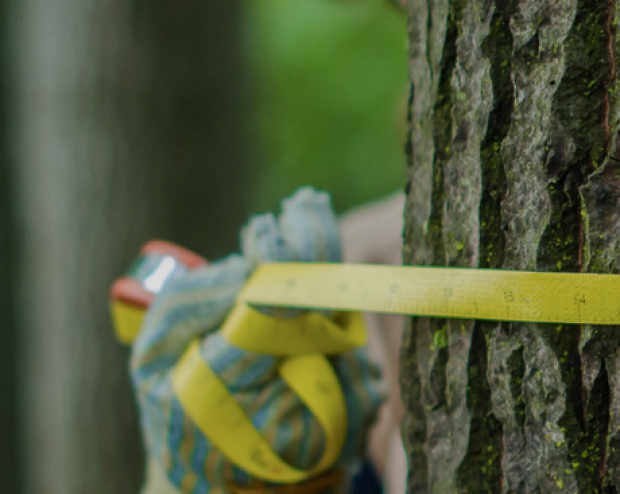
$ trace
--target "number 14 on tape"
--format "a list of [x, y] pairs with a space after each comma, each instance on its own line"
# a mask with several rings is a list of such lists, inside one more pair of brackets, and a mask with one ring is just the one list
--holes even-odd
[[299, 263], [269, 263], [260, 266], [246, 285], [239, 298], [248, 304], [335, 310], [345, 310], [388, 313], [433, 317], [478, 319], [503, 321], [580, 324], [620, 325], [620, 276], [576, 273], [550, 273], [458, 268], [340, 264]]

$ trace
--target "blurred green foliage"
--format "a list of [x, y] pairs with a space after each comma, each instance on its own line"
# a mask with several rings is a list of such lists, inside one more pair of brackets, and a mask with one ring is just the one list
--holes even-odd
[[331, 192], [337, 212], [400, 189], [405, 184], [405, 162], [404, 147], [407, 88], [407, 57], [406, 18], [383, 0], [247, 0], [244, 4], [244, 43], [252, 81], [250, 91], [253, 108], [252, 130], [258, 152], [253, 164], [255, 177], [252, 204], [254, 211], [276, 210], [279, 200], [305, 184]]

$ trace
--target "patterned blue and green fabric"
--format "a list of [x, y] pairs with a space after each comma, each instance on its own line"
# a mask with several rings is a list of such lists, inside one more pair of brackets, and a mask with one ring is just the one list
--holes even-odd
[[[265, 261], [337, 262], [341, 257], [339, 227], [327, 194], [304, 188], [283, 202], [279, 217], [269, 214], [254, 216], [242, 231], [242, 253], [229, 256], [208, 266], [187, 273], [164, 287], [147, 313], [144, 324], [132, 348], [131, 373], [137, 395], [145, 444], [149, 455], [157, 461], [172, 484], [183, 493], [200, 494], [225, 493], [228, 482], [246, 486], [251, 479], [216, 450], [185, 413], [173, 392], [170, 377], [172, 369], [191, 341], [200, 337], [202, 356], [225, 384], [256, 427], [285, 461], [298, 468], [309, 469], [319, 460], [324, 444], [323, 431], [314, 417], [280, 377], [278, 372], [279, 358], [251, 353], [233, 346], [216, 332], [232, 308], [237, 295], [256, 266]], [[387, 394], [378, 367], [370, 360], [364, 347], [330, 358], [341, 383], [348, 411], [348, 427], [345, 444], [339, 462], [352, 473], [365, 458], [367, 435]], [[300, 310], [268, 308], [260, 310], [274, 317], [293, 317]]]

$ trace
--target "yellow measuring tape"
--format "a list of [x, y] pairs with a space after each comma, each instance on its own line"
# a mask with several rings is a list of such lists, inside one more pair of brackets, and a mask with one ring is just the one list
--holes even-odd
[[272, 263], [259, 266], [240, 295], [240, 299], [249, 304], [274, 306], [389, 313], [432, 317], [477, 319], [503, 321], [574, 324], [620, 325], [620, 276], [574, 273], [550, 273], [478, 269], [368, 265], [297, 263]]
[[[277, 319], [263, 315], [240, 302], [235, 307], [220, 330], [220, 334], [235, 346], [256, 353], [285, 357], [278, 370], [280, 375], [315, 417], [324, 431], [325, 444], [321, 459], [316, 465], [307, 470], [296, 469], [282, 460], [255, 428], [224, 384], [201, 357], [199, 341], [193, 342], [171, 372], [173, 389], [184, 410], [205, 436], [232, 462], [258, 479], [285, 484], [301, 482], [329, 470], [337, 461], [345, 442], [347, 430], [347, 413], [345, 401], [338, 378], [325, 356], [346, 352], [366, 343], [365, 321], [359, 312], [335, 313], [331, 319], [315, 314], [308, 313], [291, 319]], [[132, 318], [114, 321], [126, 324], [137, 324], [140, 312], [134, 310]], [[138, 328], [125, 327], [122, 334], [137, 334]], [[113, 314], [119, 315], [113, 306]]]
[[[240, 294], [237, 305], [219, 331], [230, 343], [255, 353], [286, 356], [279, 373], [315, 416], [325, 432], [326, 444], [322, 458], [316, 466], [306, 471], [295, 469], [280, 459], [251, 423], [230, 393], [201, 357], [198, 343], [193, 343], [172, 373], [174, 390], [184, 409], [208, 438], [236, 465], [259, 479], [279, 483], [296, 483], [324, 472], [336, 462], [345, 440], [346, 424], [346, 408], [338, 380], [324, 355], [344, 352], [363, 344], [366, 337], [363, 321], [358, 311], [403, 314], [432, 317], [571, 324], [620, 324], [620, 277], [613, 275], [550, 273], [454, 268], [304, 263], [267, 263], [257, 269]], [[249, 304], [339, 311], [330, 319], [312, 313], [286, 320], [267, 317], [250, 308]], [[116, 311], [116, 321], [126, 326], [121, 332], [128, 342], [137, 333], [141, 318], [138, 310], [121, 319]]]
[[145, 309], [117, 301], [112, 303], [110, 308], [116, 336], [119, 341], [126, 345], [130, 345], [134, 340], [138, 334], [144, 318]]
[[184, 410], [213, 445], [241, 469], [259, 479], [279, 483], [296, 483], [322, 473], [334, 465], [342, 450], [347, 432], [347, 411], [340, 384], [329, 362], [321, 355], [310, 355], [296, 356], [285, 360], [279, 370], [281, 376], [319, 422], [325, 434], [325, 447], [320, 461], [310, 470], [300, 470], [292, 467], [280, 458], [253, 425], [222, 382], [201, 357], [198, 343], [193, 343], [175, 369], [172, 379], [174, 391]]
[[220, 331], [222, 336], [238, 347], [257, 353], [286, 356], [279, 369], [280, 375], [316, 418], [325, 433], [325, 447], [320, 461], [310, 470], [295, 469], [280, 458], [255, 428], [222, 382], [201, 357], [199, 342], [193, 343], [176, 366], [172, 376], [173, 389], [184, 410], [203, 433], [228, 459], [245, 471], [260, 479], [278, 483], [296, 483], [317, 475], [333, 466], [341, 453], [347, 430], [347, 410], [338, 378], [325, 356], [345, 352], [365, 343], [366, 335], [363, 317], [357, 312], [338, 314], [333, 321], [316, 314], [307, 314], [291, 319], [275, 319], [261, 314], [240, 302], [233, 310]]

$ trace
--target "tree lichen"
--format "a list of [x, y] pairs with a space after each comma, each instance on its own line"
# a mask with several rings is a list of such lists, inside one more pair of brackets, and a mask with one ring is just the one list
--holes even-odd
[[[620, 99], [615, 78], [615, 60], [620, 48], [617, 30], [620, 8], [613, 0], [410, 0], [412, 89], [405, 263], [572, 272], [619, 272], [620, 245]], [[405, 336], [402, 352], [403, 395], [408, 412], [404, 427], [410, 465], [409, 492], [417, 494], [444, 493], [610, 493], [620, 491], [620, 337], [616, 328], [604, 327], [414, 319]]]

